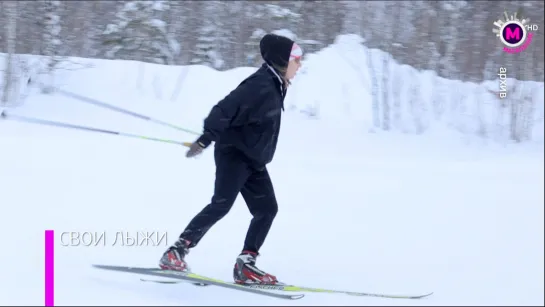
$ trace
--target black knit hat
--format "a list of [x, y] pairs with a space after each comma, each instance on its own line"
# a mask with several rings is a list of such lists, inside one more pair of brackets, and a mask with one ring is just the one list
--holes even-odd
[[260, 50], [262, 57], [267, 64], [272, 65], [277, 65], [280, 67], [287, 67], [290, 57], [290, 55], [294, 41], [286, 37], [274, 34], [267, 34], [260, 40]]

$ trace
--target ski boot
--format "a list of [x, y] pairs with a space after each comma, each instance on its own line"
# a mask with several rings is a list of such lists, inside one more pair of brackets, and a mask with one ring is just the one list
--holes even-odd
[[272, 275], [262, 271], [255, 266], [255, 265], [258, 254], [254, 252], [244, 251], [237, 257], [233, 272], [234, 278], [235, 283], [240, 284], [250, 285], [254, 284], [269, 285], [274, 285], [279, 283], [276, 277]]
[[190, 242], [180, 238], [173, 245], [167, 249], [159, 261], [159, 265], [161, 269], [168, 270], [172, 270], [186, 272], [190, 271], [189, 267], [186, 261], [184, 260], [186, 255], [189, 253], [189, 246]]

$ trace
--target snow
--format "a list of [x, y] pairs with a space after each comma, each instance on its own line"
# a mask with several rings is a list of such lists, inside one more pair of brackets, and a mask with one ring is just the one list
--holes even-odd
[[167, 26], [166, 22], [163, 21], [158, 19], [150, 19], [148, 24], [158, 29], [163, 33], [166, 33], [166, 28]]
[[301, 15], [293, 12], [289, 9], [287, 8], [283, 8], [277, 5], [271, 4], [265, 4], [265, 8], [269, 11], [269, 14], [276, 18], [297, 18], [301, 17]]
[[280, 29], [278, 30], [272, 31], [271, 33], [282, 36], [289, 38], [295, 41], [297, 38], [296, 34], [291, 31], [292, 30], [284, 29]]
[[[215, 287], [199, 288], [189, 285], [160, 285], [140, 282], [137, 275], [102, 271], [91, 268], [94, 263], [155, 267], [162, 253], [212, 196], [214, 176], [213, 148], [206, 150], [200, 158], [187, 160], [184, 149], [174, 145], [0, 119], [0, 194], [4, 211], [0, 223], [3, 236], [1, 299], [2, 305], [43, 305], [44, 281], [44, 230], [55, 229], [55, 305], [357, 305], [543, 305], [544, 269], [543, 133], [533, 135], [533, 140], [518, 144], [487, 141], [472, 136], [472, 130], [463, 133], [449, 125], [448, 117], [471, 125], [476, 119], [447, 105], [448, 114], [434, 121], [422, 135], [398, 132], [368, 133], [371, 124], [370, 79], [366, 66], [356, 66], [367, 54], [336, 44], [306, 58], [303, 70], [290, 89], [277, 155], [269, 167], [279, 202], [279, 212], [257, 264], [287, 282], [305, 286], [361, 291], [416, 294], [434, 291], [434, 296], [418, 301], [384, 299], [327, 294], [309, 294], [300, 301], [284, 301]], [[199, 132], [210, 107], [230, 91], [255, 68], [239, 68], [221, 73], [203, 66], [180, 67], [124, 61], [72, 59], [93, 68], [57, 71], [56, 80], [63, 90], [89, 97]], [[30, 93], [22, 105], [6, 109], [14, 114], [181, 141], [193, 141], [197, 136], [90, 105], [61, 94], [40, 95], [36, 89], [27, 89]], [[240, 251], [251, 216], [240, 196], [229, 214], [212, 229], [187, 259], [197, 273], [230, 280], [235, 257]], [[117, 231], [135, 236], [138, 232], [168, 234], [161, 243], [126, 247], [114, 242]], [[101, 245], [62, 246], [62, 232], [105, 234]], [[431, 76], [392, 63], [392, 71], [412, 73], [410, 79], [399, 77], [404, 82], [431, 84]], [[464, 83], [440, 79], [444, 97], [453, 97]], [[543, 103], [536, 104], [536, 131], [543, 128]], [[464, 84], [473, 90], [465, 95], [475, 103], [484, 99], [470, 96], [485, 85]], [[536, 97], [543, 101], [543, 84], [527, 83], [528, 88], [535, 88]], [[310, 117], [301, 111], [310, 106], [320, 109], [317, 117]], [[481, 111], [494, 118], [497, 110], [490, 106]], [[186, 74], [178, 94], [173, 96], [181, 74]], [[430, 96], [430, 89], [420, 88], [420, 94]]]

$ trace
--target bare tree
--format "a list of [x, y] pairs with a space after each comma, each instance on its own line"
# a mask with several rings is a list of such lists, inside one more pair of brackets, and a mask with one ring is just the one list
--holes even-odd
[[6, 59], [4, 82], [3, 91], [2, 102], [5, 106], [13, 98], [11, 95], [15, 89], [14, 88], [14, 84], [17, 83], [16, 80], [17, 76], [15, 70], [16, 37], [17, 17], [17, 9], [18, 1], [5, 1], [3, 4], [5, 9], [7, 20], [7, 26], [5, 27], [6, 33], [7, 52]]
[[44, 46], [43, 53], [46, 57], [45, 73], [47, 76], [47, 83], [42, 88], [42, 93], [50, 93], [55, 88], [54, 83], [55, 71], [59, 64], [63, 61], [63, 57], [60, 56], [60, 48], [62, 45], [60, 14], [61, 1], [44, 1], [45, 8], [44, 9], [44, 22], [45, 28], [43, 34], [43, 42]]
[[[178, 1], [173, 1], [169, 3], [170, 7], [169, 14], [166, 18], [168, 25], [167, 29], [168, 35], [177, 41], [184, 41], [178, 38], [179, 34], [185, 32], [185, 26], [187, 22], [186, 17], [189, 15], [185, 12], [188, 10], [188, 5], [186, 2]], [[181, 62], [179, 55], [173, 58], [173, 62], [177, 64]], [[185, 43], [181, 45], [179, 54], [181, 54], [185, 48]]]
[[[384, 52], [382, 56], [382, 64], [381, 68], [382, 76], [382, 83], [381, 87], [382, 95], [382, 130], [390, 130], [390, 121], [391, 111], [390, 113], [391, 104], [389, 100], [390, 86], [390, 71], [391, 49], [392, 48], [391, 39], [393, 35], [394, 29], [393, 27], [394, 23], [385, 23], [381, 30], [384, 42], [381, 43], [381, 48]], [[391, 2], [383, 2], [384, 8], [383, 12], [388, 11], [397, 3]]]

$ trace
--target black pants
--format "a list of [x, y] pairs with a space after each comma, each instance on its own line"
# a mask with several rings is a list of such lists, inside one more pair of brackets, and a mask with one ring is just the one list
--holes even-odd
[[216, 148], [214, 152], [216, 167], [216, 173], [214, 194], [209, 204], [193, 218], [180, 237], [191, 242], [190, 247], [196, 246], [209, 229], [229, 212], [240, 192], [253, 216], [245, 240], [243, 250], [258, 253], [267, 236], [278, 209], [273, 186], [266, 168], [262, 170], [256, 170], [247, 163], [238, 151], [232, 150], [221, 150]]

